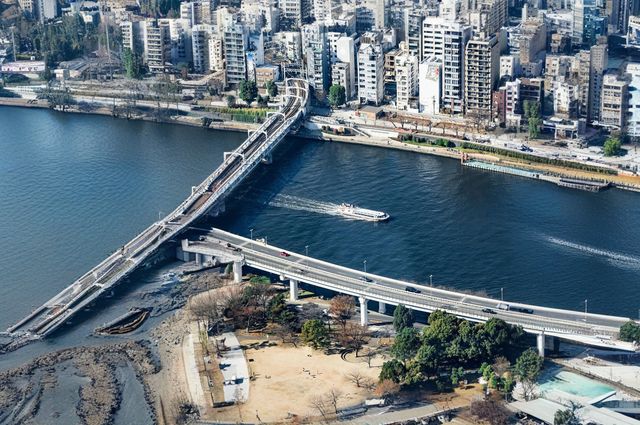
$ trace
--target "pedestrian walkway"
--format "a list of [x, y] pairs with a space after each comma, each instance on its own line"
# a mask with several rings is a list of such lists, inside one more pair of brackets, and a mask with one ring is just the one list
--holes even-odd
[[183, 363], [185, 371], [185, 375], [192, 403], [196, 404], [201, 409], [206, 408], [206, 402], [195, 357], [194, 343], [193, 338], [194, 333], [190, 333], [183, 339], [182, 350]]
[[409, 420], [435, 416], [444, 412], [439, 406], [432, 404], [421, 406], [418, 407], [391, 411], [391, 407], [380, 410], [378, 413], [369, 414], [364, 416], [347, 421], [341, 421], [336, 423], [352, 425], [380, 425], [401, 422]]
[[224, 380], [223, 388], [225, 401], [230, 402], [234, 402], [237, 398], [241, 401], [246, 401], [249, 396], [249, 383], [250, 379], [247, 363], [243, 351], [235, 334], [230, 331], [221, 335], [218, 339], [219, 342], [224, 340], [224, 344], [227, 349], [221, 351], [221, 357], [219, 361], [220, 366]]

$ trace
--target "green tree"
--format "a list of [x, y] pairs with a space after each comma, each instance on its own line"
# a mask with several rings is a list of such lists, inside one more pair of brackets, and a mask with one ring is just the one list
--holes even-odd
[[640, 342], [640, 325], [634, 321], [630, 320], [621, 326], [620, 331], [620, 337], [619, 335], [620, 340], [628, 342], [632, 342], [636, 341]]
[[406, 369], [402, 362], [395, 359], [393, 359], [383, 363], [379, 377], [380, 383], [386, 380], [390, 380], [395, 383], [399, 383], [404, 380]]
[[122, 60], [125, 71], [125, 75], [129, 78], [135, 79], [139, 79], [142, 75], [142, 63], [138, 55], [133, 52], [128, 48], [124, 48], [122, 55]]
[[302, 327], [301, 337], [304, 342], [311, 345], [315, 349], [327, 347], [329, 343], [329, 332], [324, 322], [318, 319], [313, 319], [305, 322]]
[[533, 139], [537, 138], [540, 133], [540, 126], [542, 122], [540, 115], [540, 103], [535, 101], [525, 100], [524, 105], [524, 110], [525, 116], [528, 122], [529, 137]]
[[227, 106], [230, 108], [234, 108], [236, 105], [236, 100], [235, 96], [231, 95], [228, 95], [226, 98]]
[[344, 87], [338, 84], [333, 84], [329, 90], [328, 100], [330, 105], [335, 108], [341, 106], [345, 103], [346, 99], [346, 92]]
[[238, 90], [238, 94], [241, 99], [249, 105], [257, 98], [258, 94], [258, 89], [255, 81], [249, 80], [243, 80], [239, 85]]
[[402, 361], [405, 365], [407, 360], [415, 356], [420, 346], [420, 341], [418, 331], [414, 328], [405, 328], [399, 332], [395, 338], [394, 343], [391, 348], [391, 353], [397, 360]]
[[539, 356], [537, 352], [530, 348], [523, 352], [517, 360], [513, 370], [515, 376], [521, 384], [524, 392], [525, 399], [529, 400], [533, 398], [536, 382], [542, 369], [543, 361], [542, 357]]
[[577, 416], [576, 411], [577, 406], [572, 404], [572, 407], [568, 409], [556, 411], [554, 415], [554, 425], [580, 425], [581, 423], [580, 418]]
[[270, 80], [265, 83], [265, 88], [267, 93], [269, 97], [273, 98], [277, 96], [278, 92], [278, 88], [274, 81]]
[[402, 304], [399, 304], [396, 308], [394, 312], [393, 319], [393, 325], [396, 332], [401, 332], [404, 328], [413, 327], [414, 321], [413, 315], [411, 310], [406, 307]]
[[463, 368], [462, 367], [454, 368], [456, 367], [452, 368], [450, 378], [451, 378], [451, 382], [453, 386], [458, 386], [461, 381], [463, 381], [465, 373]]
[[621, 150], [621, 141], [617, 136], [611, 135], [606, 140], [604, 144], [603, 150], [605, 156], [615, 156], [619, 154]]

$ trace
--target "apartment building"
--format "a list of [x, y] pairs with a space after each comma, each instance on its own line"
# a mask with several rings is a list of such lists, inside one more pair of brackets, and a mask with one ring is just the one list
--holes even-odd
[[492, 93], [499, 79], [499, 68], [500, 60], [498, 39], [495, 35], [490, 37], [485, 37], [477, 36], [468, 41], [465, 54], [465, 83], [464, 87], [465, 113], [488, 119], [491, 115], [492, 105]]
[[384, 56], [380, 44], [362, 44], [358, 51], [358, 98], [361, 103], [370, 103], [378, 105], [382, 102], [384, 91]]

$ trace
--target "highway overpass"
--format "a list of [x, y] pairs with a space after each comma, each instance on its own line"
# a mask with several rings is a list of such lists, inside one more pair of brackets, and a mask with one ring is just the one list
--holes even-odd
[[[301, 282], [360, 298], [360, 321], [364, 325], [368, 323], [367, 308], [369, 301], [378, 302], [379, 312], [384, 312], [387, 305], [403, 304], [411, 309], [428, 313], [437, 310], [444, 310], [466, 320], [483, 322], [493, 317], [501, 318], [508, 323], [521, 326], [526, 332], [537, 335], [539, 353], [544, 355], [545, 337], [555, 337], [590, 346], [635, 351], [637, 347], [630, 343], [618, 340], [619, 328], [628, 318], [559, 309], [498, 300], [416, 284], [352, 269], [288, 251], [284, 248], [270, 245], [218, 229], [197, 229], [198, 234], [195, 240], [183, 239], [178, 250], [178, 258], [188, 262], [194, 260], [200, 263], [215, 261], [233, 263], [234, 280], [241, 281], [243, 265], [281, 276], [281, 280], [290, 280], [291, 299], [297, 299], [298, 285]], [[499, 309], [498, 303], [531, 310], [531, 313]], [[406, 288], [413, 288], [414, 292]]]

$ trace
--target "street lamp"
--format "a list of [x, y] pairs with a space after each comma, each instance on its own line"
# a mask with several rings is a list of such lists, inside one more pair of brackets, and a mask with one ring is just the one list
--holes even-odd
[[431, 274], [430, 273], [429, 278], [430, 285], [432, 288], [433, 284], [432, 283], [432, 279], [433, 275]]
[[504, 288], [502, 286], [500, 289], [501, 299], [501, 301], [504, 301], [503, 292]]
[[253, 233], [254, 229], [252, 228], [248, 229], [250, 230], [250, 238], [253, 242]]
[[306, 245], [305, 246], [305, 256], [308, 257], [308, 247], [310, 246]]
[[584, 300], [585, 310], [585, 316], [584, 320], [586, 324], [587, 321], [587, 314], [588, 300], [586, 299]]
[[363, 261], [364, 274], [366, 275], [367, 271], [366, 264], [367, 264], [367, 260], [366, 259], [364, 260]]

